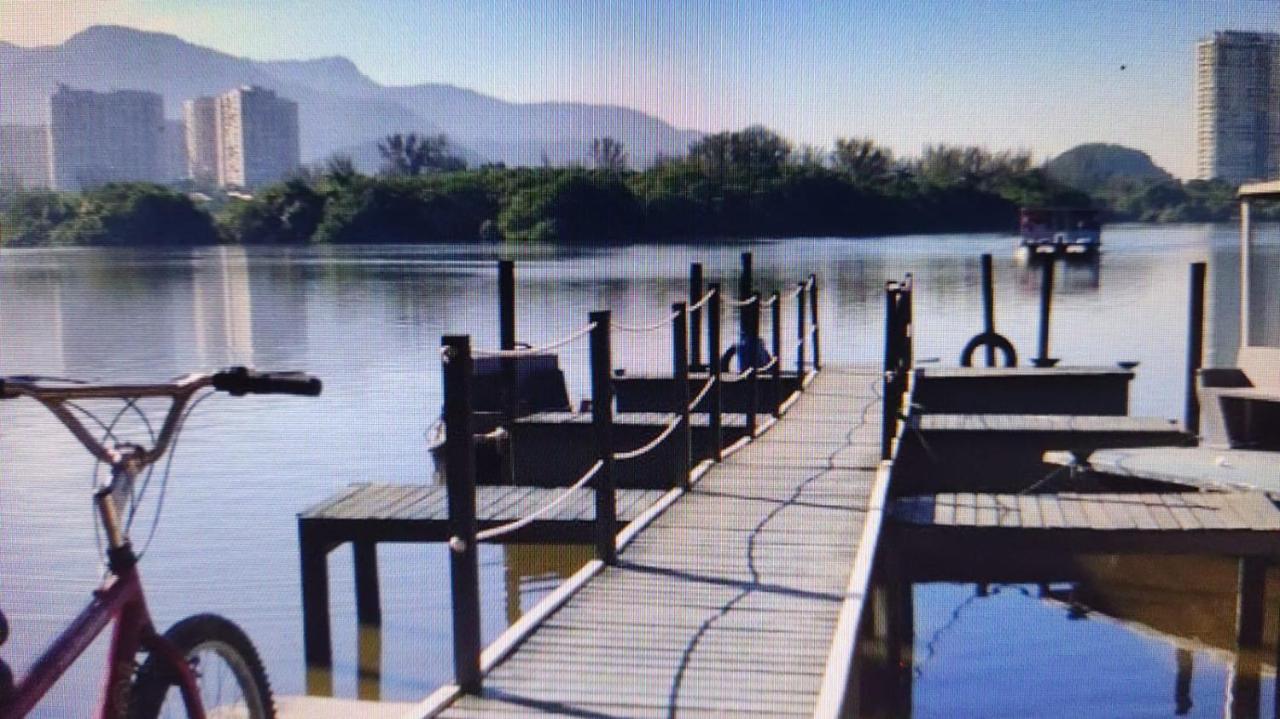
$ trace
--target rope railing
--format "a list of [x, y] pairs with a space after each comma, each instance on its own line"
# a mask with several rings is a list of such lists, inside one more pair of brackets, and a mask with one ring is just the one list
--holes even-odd
[[705, 383], [703, 387], [692, 401], [688, 404], [688, 410], [693, 411], [707, 396], [711, 391], [716, 381], [715, 377], [710, 377]]
[[688, 307], [687, 311], [691, 313], [700, 309], [709, 302], [713, 295], [713, 291], [708, 290], [703, 294], [699, 300]]
[[565, 346], [587, 335], [596, 328], [596, 322], [590, 322], [561, 339], [542, 346], [505, 350], [475, 350], [472, 356], [481, 357], [516, 358], [538, 354], [543, 354]]
[[760, 305], [762, 308], [771, 306], [779, 301], [779, 296], [775, 294], [776, 295], [772, 295], [767, 299], [760, 299]]
[[645, 325], [630, 325], [614, 321], [611, 322], [611, 327], [624, 332], [639, 333], [648, 332], [660, 329], [673, 321], [679, 316], [679, 312], [671, 312], [665, 317], [651, 324]]
[[533, 512], [520, 519], [476, 533], [476, 542], [488, 541], [514, 532], [525, 527], [554, 510], [566, 501], [574, 492], [583, 488], [603, 467], [603, 461], [597, 460], [576, 483], [566, 488], [552, 500]]
[[753, 295], [745, 300], [736, 300], [729, 298], [725, 298], [722, 300], [725, 305], [732, 307], [743, 307], [751, 305], [759, 301], [759, 297], [757, 295]]
[[623, 452], [616, 452], [612, 455], [614, 459], [619, 461], [635, 459], [645, 454], [654, 449], [664, 440], [671, 435], [674, 430], [679, 426], [682, 418], [679, 414], [670, 413], [667, 425], [656, 437], [644, 445], [635, 449]]

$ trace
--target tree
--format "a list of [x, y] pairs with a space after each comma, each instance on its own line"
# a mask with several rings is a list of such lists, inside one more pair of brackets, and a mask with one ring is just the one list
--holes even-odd
[[886, 178], [894, 168], [894, 160], [892, 151], [877, 144], [869, 138], [837, 138], [832, 158], [836, 169], [848, 174], [855, 183], [866, 184]]
[[384, 161], [384, 174], [391, 176], [417, 176], [426, 171], [455, 171], [465, 169], [466, 165], [465, 161], [449, 152], [450, 144], [446, 135], [420, 136], [415, 133], [404, 134], [394, 133], [378, 143], [378, 150]]
[[92, 245], [163, 245], [180, 246], [215, 244], [219, 239], [210, 215], [197, 207], [188, 197], [158, 185], [147, 183], [109, 183], [83, 193], [77, 216], [59, 225], [53, 233], [53, 242]]
[[614, 137], [593, 138], [591, 145], [591, 156], [594, 168], [602, 170], [615, 171], [621, 171], [626, 169], [628, 162], [628, 157], [625, 151], [624, 144]]
[[342, 187], [349, 186], [360, 174], [351, 156], [344, 154], [331, 155], [324, 163], [322, 177], [333, 185]]
[[756, 125], [738, 131], [717, 133], [703, 137], [690, 145], [689, 159], [698, 162], [707, 173], [722, 173], [728, 171], [745, 171], [767, 176], [776, 176], [787, 162], [793, 151], [791, 143], [775, 132], [762, 126]]

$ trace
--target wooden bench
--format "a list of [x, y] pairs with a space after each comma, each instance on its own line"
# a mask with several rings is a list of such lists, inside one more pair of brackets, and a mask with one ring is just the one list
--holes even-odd
[[1203, 368], [1199, 374], [1199, 396], [1201, 408], [1202, 443], [1211, 447], [1280, 449], [1280, 348], [1246, 346], [1240, 348], [1236, 368]]

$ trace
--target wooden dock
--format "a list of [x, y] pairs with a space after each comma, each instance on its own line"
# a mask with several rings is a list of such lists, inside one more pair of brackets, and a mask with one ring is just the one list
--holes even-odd
[[592, 562], [548, 600], [551, 605], [519, 622], [485, 652], [483, 690], [474, 696], [446, 686], [420, 707], [419, 716], [466, 717], [551, 715], [609, 717], [736, 716], [836, 716], [846, 698], [852, 669], [854, 639], [870, 574], [889, 474], [880, 463], [882, 373], [877, 369], [825, 368], [774, 427], [705, 472], [696, 484], [620, 534], [618, 565]]

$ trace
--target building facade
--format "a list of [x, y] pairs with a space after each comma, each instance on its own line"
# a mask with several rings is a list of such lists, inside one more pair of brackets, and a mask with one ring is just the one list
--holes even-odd
[[1197, 112], [1197, 176], [1201, 179], [1219, 178], [1235, 183], [1280, 176], [1280, 34], [1224, 31], [1197, 44], [1196, 108]]
[[281, 180], [300, 166], [298, 107], [296, 103], [277, 96], [274, 91], [255, 86], [238, 88], [216, 97], [216, 119], [218, 183], [225, 187], [253, 188]]
[[215, 185], [218, 181], [218, 171], [217, 98], [206, 96], [184, 101], [184, 116], [186, 132], [187, 160], [187, 176], [199, 185]]
[[50, 184], [50, 167], [48, 151], [48, 127], [43, 125], [0, 125], [0, 188], [48, 188]]
[[158, 94], [144, 91], [122, 90], [105, 93], [74, 89], [62, 84], [50, 99], [50, 122], [48, 136], [48, 151], [52, 184], [58, 190], [78, 190], [115, 181], [161, 181], [165, 126], [162, 97]]

